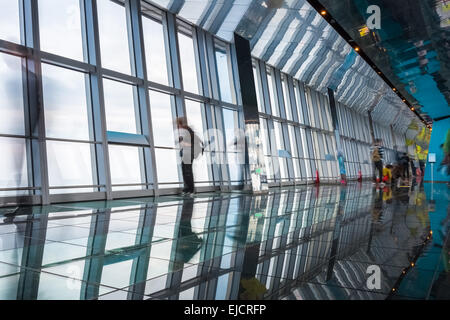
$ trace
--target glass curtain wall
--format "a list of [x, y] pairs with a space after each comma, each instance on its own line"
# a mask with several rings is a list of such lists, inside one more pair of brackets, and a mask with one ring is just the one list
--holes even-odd
[[[253, 59], [253, 72], [255, 79], [258, 107], [264, 140], [264, 150], [265, 160], [268, 171], [268, 179], [272, 184], [281, 185], [314, 180], [317, 172], [321, 180], [336, 181], [339, 177], [339, 169], [337, 161], [337, 148], [328, 97], [308, 87], [301, 82], [267, 65], [262, 61]], [[347, 177], [351, 179], [356, 179], [361, 171], [363, 178], [370, 178], [372, 174], [372, 164], [370, 156], [370, 147], [372, 140], [370, 133], [368, 116], [358, 113], [337, 101], [337, 114], [340, 127], [341, 146], [345, 161]], [[402, 151], [405, 147], [405, 140], [402, 134], [395, 132], [393, 136], [390, 128], [374, 123], [375, 136], [383, 139], [386, 150], [385, 163], [395, 162], [395, 148]]]
[[390, 127], [383, 126], [377, 123], [374, 123], [374, 129], [375, 137], [383, 140], [383, 146], [385, 150], [384, 161], [386, 164], [393, 163], [397, 162], [397, 151], [406, 151], [406, 142], [405, 138], [398, 134], [399, 133], [393, 135]]
[[372, 164], [370, 154], [370, 147], [372, 140], [370, 133], [368, 116], [360, 114], [340, 103], [337, 103], [337, 112], [338, 118], [341, 124], [341, 139], [343, 151], [347, 172], [347, 176], [351, 178], [357, 178], [359, 174], [359, 171], [361, 171], [362, 176], [367, 178], [372, 176]]
[[332, 181], [336, 180], [338, 176], [334, 135], [332, 127], [331, 116], [327, 97], [307, 87], [302, 83], [254, 58], [253, 65], [253, 72], [255, 77], [258, 107], [264, 140], [264, 150], [269, 182], [279, 185], [299, 183], [304, 183], [315, 178], [317, 169], [321, 179]]
[[[0, 196], [9, 201], [25, 195], [37, 203], [91, 199], [105, 199], [173, 192], [182, 186], [178, 141], [175, 131], [177, 117], [185, 116], [198, 135], [206, 144], [206, 151], [194, 164], [196, 187], [204, 187], [240, 185], [244, 183], [243, 167], [238, 156], [243, 151], [225, 147], [227, 142], [233, 144], [235, 132], [225, 135], [226, 129], [243, 127], [240, 100], [236, 90], [237, 69], [232, 46], [160, 9], [145, 1], [135, 0], [40, 0], [36, 1], [4, 0], [0, 16], [0, 96], [2, 100], [0, 126], [0, 152], [11, 155], [0, 160]], [[221, 162], [211, 162], [214, 153], [222, 153]], [[220, 133], [215, 139], [209, 129]]]
[[[206, 144], [205, 152], [195, 163], [194, 170], [197, 186], [202, 188], [238, 186], [247, 181], [244, 166], [244, 150], [237, 148], [243, 138], [238, 130], [244, 127], [233, 45], [222, 41], [201, 29], [189, 24], [143, 0], [39, 0], [35, 1], [3, 0], [0, 15], [0, 112], [0, 153], [10, 155], [0, 160], [0, 196], [8, 202], [24, 196], [36, 203], [112, 198], [175, 192], [182, 184], [175, 120], [183, 115]], [[275, 185], [301, 183], [314, 180], [317, 171], [322, 180], [336, 180], [339, 174], [336, 156], [336, 143], [331, 121], [328, 97], [309, 88], [299, 81], [255, 59], [253, 63], [258, 105], [264, 142], [264, 152], [269, 182]], [[370, 176], [371, 166], [369, 153], [370, 137], [367, 118], [338, 103], [338, 115], [342, 125], [342, 143], [349, 177], [356, 177], [360, 169], [365, 176]], [[398, 132], [393, 135], [390, 129], [375, 123], [375, 135], [383, 139], [387, 152], [387, 162], [395, 161], [395, 149], [404, 148], [404, 140]]]

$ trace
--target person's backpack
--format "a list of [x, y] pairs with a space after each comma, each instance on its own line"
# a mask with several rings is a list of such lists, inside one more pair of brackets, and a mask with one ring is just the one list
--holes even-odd
[[375, 162], [381, 161], [381, 158], [378, 148], [374, 148], [374, 149], [372, 153], [372, 161]]
[[201, 154], [202, 156], [204, 152], [204, 144], [203, 142], [198, 135], [194, 133], [194, 139], [193, 148], [194, 146], [193, 155], [194, 159], [198, 158]]

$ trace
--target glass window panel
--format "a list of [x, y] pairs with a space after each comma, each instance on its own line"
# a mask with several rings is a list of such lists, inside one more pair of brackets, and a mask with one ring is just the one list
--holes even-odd
[[306, 139], [307, 143], [306, 145], [308, 149], [309, 158], [311, 159], [318, 158], [316, 157], [315, 156], [316, 153], [313, 147], [312, 135], [311, 130], [306, 130]]
[[[135, 147], [114, 145], [109, 145], [109, 150], [111, 178], [112, 184], [129, 184], [142, 183], [140, 156], [140, 148]], [[142, 186], [135, 187], [113, 187], [113, 190], [129, 189], [142, 189]]]
[[175, 147], [174, 126], [174, 122], [172, 106], [172, 96], [158, 92], [150, 90], [150, 98], [151, 114], [153, 129], [153, 134], [155, 146], [171, 147]]
[[100, 44], [102, 63], [102, 67], [128, 74], [132, 73], [131, 72], [130, 55], [128, 39], [127, 22], [125, 7], [118, 4], [110, 0], [98, 0], [97, 3], [100, 40]]
[[10, 41], [10, 42], [21, 43], [21, 38], [20, 15], [20, 4], [21, 0], [1, 0], [0, 21], [0, 39]]
[[290, 101], [289, 94], [288, 83], [286, 79], [282, 79], [283, 98], [286, 112], [286, 117], [288, 120], [292, 120], [292, 114]]
[[264, 155], [269, 155], [269, 150], [268, 148], [270, 144], [270, 142], [267, 129], [267, 120], [263, 118], [260, 118], [260, 133], [262, 141]]
[[[276, 143], [278, 150], [283, 150], [285, 149], [284, 144], [282, 128], [281, 123], [274, 121], [274, 127]], [[278, 152], [276, 152], [275, 155], [278, 155]]]
[[321, 112], [321, 105], [320, 94], [319, 94], [315, 91], [313, 91], [311, 90], [313, 94], [312, 95], [313, 103], [312, 107], [314, 115], [316, 128], [317, 127], [319, 128], [323, 128], [321, 121], [321, 116], [320, 118]]
[[267, 179], [271, 179], [272, 180], [274, 178], [273, 174], [274, 170], [273, 167], [272, 158], [268, 156], [265, 156], [265, 160], [267, 175]]
[[305, 108], [304, 98], [304, 94], [303, 87], [297, 82], [295, 82], [296, 86], [295, 84], [294, 92], [296, 97], [297, 110], [299, 118], [299, 122], [303, 124], [306, 124], [305, 120], [304, 115], [303, 109]]
[[39, 12], [40, 45], [42, 50], [77, 60], [83, 60], [83, 46], [80, 7], [80, 0], [39, 0], [38, 4]]
[[[55, 141], [47, 141], [48, 168], [49, 174], [49, 186], [73, 186], [92, 185], [94, 184], [93, 180], [91, 148], [91, 144], [79, 143], [75, 143]], [[88, 189], [76, 189], [70, 190], [66, 189], [58, 190], [51, 190], [51, 193], [93, 191], [93, 187]]]
[[293, 138], [296, 140], [294, 140], [297, 147], [298, 157], [304, 157], [303, 150], [301, 135], [300, 128], [298, 127], [294, 127], [294, 133]]
[[169, 83], [167, 58], [166, 53], [166, 48], [164, 36], [165, 32], [164, 27], [160, 22], [157, 22], [152, 19], [143, 16], [143, 31], [145, 47], [148, 80], [168, 85]]
[[[0, 157], [0, 188], [24, 187], [28, 186], [27, 167], [25, 139], [7, 138], [0, 137], [0, 155], [9, 155]], [[12, 195], [8, 192], [4, 192], [0, 191], [0, 195]], [[17, 194], [21, 192], [14, 192]]]
[[83, 140], [89, 140], [89, 120], [86, 93], [86, 78], [85, 74], [67, 69], [46, 64], [42, 64], [43, 86], [43, 94], [45, 110], [46, 137], [61, 138]]
[[297, 146], [294, 129], [295, 128], [291, 125], [289, 125], [289, 136], [291, 149], [291, 153], [293, 157], [298, 157]]
[[306, 92], [307, 100], [307, 104], [309, 119], [311, 126], [316, 127], [317, 127], [314, 116], [314, 111], [316, 110], [313, 110], [315, 106], [314, 105], [312, 98], [312, 92], [309, 88]]
[[279, 116], [278, 105], [276, 98], [274, 84], [271, 73], [267, 73], [268, 86], [269, 90], [270, 101], [272, 114], [274, 116]]
[[298, 111], [303, 113], [303, 116], [304, 124], [309, 125], [311, 125], [309, 110], [309, 106], [308, 108], [309, 102], [307, 96], [306, 91], [302, 85], [303, 90], [300, 94], [302, 103], [302, 108]]
[[235, 144], [237, 140], [236, 131], [237, 127], [236, 123], [235, 118], [237, 115], [236, 111], [224, 108], [223, 111], [223, 115], [224, 127], [225, 133], [224, 133], [227, 149], [228, 150], [235, 150], [234, 144]]
[[242, 167], [243, 160], [240, 154], [238, 153], [228, 153], [227, 156], [230, 175], [230, 180], [234, 182], [231, 184], [238, 185], [240, 180], [241, 182], [243, 178], [243, 165]]
[[[156, 148], [155, 150], [156, 162], [158, 181], [160, 183], [175, 183], [181, 181], [178, 174], [177, 159], [177, 150], [162, 149]], [[161, 185], [160, 188], [166, 188], [171, 187], [170, 185]]]
[[305, 180], [307, 177], [306, 166], [305, 162], [308, 160], [305, 161], [304, 159], [299, 159], [300, 164], [301, 176], [302, 180]]
[[190, 92], [198, 94], [199, 92], [198, 84], [198, 80], [195, 55], [194, 42], [192, 38], [184, 34], [179, 32], [178, 35], [180, 56], [182, 72], [183, 82], [183, 86], [184, 90]]
[[318, 123], [320, 128], [325, 128], [325, 125], [323, 119], [324, 109], [323, 100], [324, 96], [321, 93], [315, 92], [315, 94], [317, 102], [317, 106], [316, 119], [317, 117], [316, 123]]
[[200, 156], [193, 162], [193, 167], [194, 179], [195, 183], [204, 181], [202, 182], [210, 181], [208, 173], [208, 158], [206, 158], [210, 155], [208, 153], [204, 153], [204, 154]]
[[202, 104], [198, 102], [186, 99], [185, 102], [187, 117], [188, 123], [189, 125], [194, 131], [202, 140], [203, 141], [205, 141], [204, 137], [205, 129], [203, 125], [202, 108]]
[[134, 99], [134, 87], [130, 85], [115, 81], [103, 79], [104, 89], [105, 104], [107, 131], [113, 131], [137, 134], [138, 132]]
[[253, 66], [253, 70], [255, 85], [256, 95], [258, 108], [259, 112], [264, 112], [263, 109], [261, 95], [261, 87], [259, 75], [256, 66]]
[[292, 159], [293, 163], [294, 171], [294, 175], [296, 179], [300, 179], [301, 178], [300, 167], [299, 162], [300, 160], [296, 158], [294, 158]]
[[306, 143], [306, 133], [304, 128], [302, 128], [300, 129], [302, 145], [303, 149], [303, 153], [305, 158], [309, 158], [309, 154], [308, 149]]
[[0, 133], [7, 134], [13, 134], [24, 135], [24, 112], [23, 95], [22, 72], [22, 62], [20, 58], [10, 55], [0, 53], [0, 114], [2, 115], [0, 118]]
[[279, 157], [278, 159], [279, 163], [279, 167], [281, 179], [288, 179], [287, 169], [286, 158], [283, 158]]
[[301, 111], [301, 104], [300, 95], [298, 90], [299, 90], [298, 86], [295, 80], [294, 81], [294, 92], [296, 108], [293, 108], [293, 112], [294, 112], [297, 114], [299, 123], [303, 123], [303, 114]]
[[328, 97], [324, 95], [322, 95], [322, 117], [324, 128], [324, 129], [329, 130], [331, 130], [331, 117], [329, 112], [330, 110], [328, 99]]
[[218, 75], [219, 85], [221, 96], [221, 100], [226, 102], [233, 103], [232, 84], [232, 78], [229, 71], [231, 66], [230, 66], [227, 54], [227, 52], [216, 48], [215, 54], [216, 56], [217, 71]]
[[325, 152], [326, 154], [325, 148], [325, 144], [323, 135], [320, 133], [318, 133], [317, 136], [317, 143], [319, 147], [320, 153], [320, 157], [323, 159], [325, 159]]

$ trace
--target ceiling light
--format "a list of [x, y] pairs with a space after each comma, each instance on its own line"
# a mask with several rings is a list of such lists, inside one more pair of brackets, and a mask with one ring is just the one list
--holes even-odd
[[324, 10], [323, 9], [320, 13], [322, 14], [320, 15], [324, 15], [323, 16], [327, 14], [328, 13]]
[[355, 47], [354, 50], [358, 52], [360, 51], [360, 48], [359, 47]]

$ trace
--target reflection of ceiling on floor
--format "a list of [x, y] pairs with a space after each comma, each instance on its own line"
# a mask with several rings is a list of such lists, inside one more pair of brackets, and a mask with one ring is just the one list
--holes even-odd
[[234, 31], [250, 40], [253, 55], [323, 93], [330, 87], [335, 89], [337, 100], [362, 113], [373, 109], [373, 119], [384, 125], [392, 125], [396, 131], [405, 132], [412, 119], [418, 119], [392, 90], [360, 56], [354, 52], [350, 46], [311, 6], [306, 0], [211, 0], [207, 1], [189, 0], [152, 0], [152, 2], [176, 14], [227, 41], [232, 41]]

